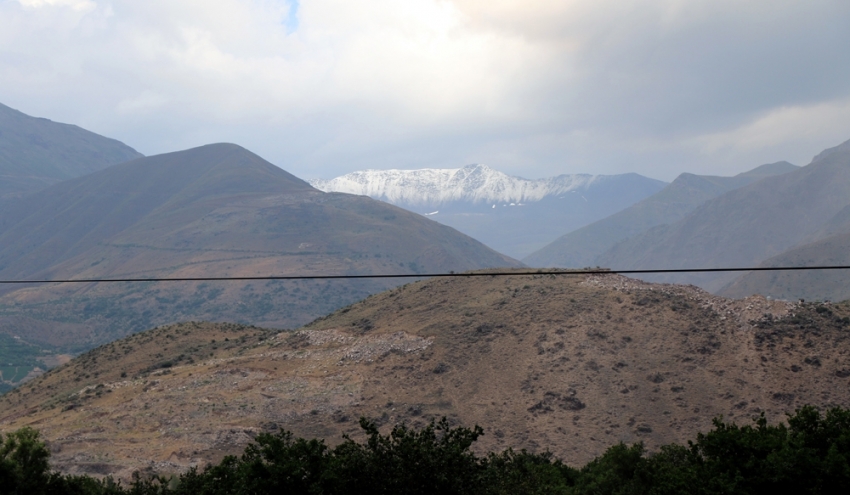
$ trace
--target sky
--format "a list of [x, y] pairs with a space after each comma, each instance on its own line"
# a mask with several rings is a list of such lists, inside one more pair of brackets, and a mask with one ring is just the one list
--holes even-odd
[[513, 175], [536, 178], [568, 173], [611, 174], [633, 172], [668, 181], [682, 172], [730, 175], [781, 159], [805, 166], [817, 152], [850, 139], [850, 3], [846, 0], [357, 0], [0, 0], [0, 102], [31, 115], [74, 124], [122, 141], [148, 156], [216, 142], [235, 142], [302, 178], [329, 178], [360, 169], [454, 168], [479, 162]]

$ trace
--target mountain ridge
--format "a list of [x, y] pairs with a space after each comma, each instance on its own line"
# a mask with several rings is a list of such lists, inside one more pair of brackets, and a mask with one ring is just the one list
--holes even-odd
[[[16, 202], [16, 208], [0, 210], [0, 276], [12, 279], [135, 278], [288, 275], [404, 274], [457, 271], [490, 266], [522, 266], [515, 261], [450, 228], [403, 209], [365, 197], [322, 192], [238, 145], [217, 144], [125, 162], [89, 175], [60, 183]], [[56, 332], [39, 330], [37, 343], [75, 352], [154, 325], [190, 320], [234, 321], [277, 327], [293, 327], [403, 281], [381, 280], [250, 282], [220, 285], [213, 283], [51, 284], [3, 287], [0, 296], [0, 331], [25, 337], [27, 328], [55, 325]]]
[[[710, 199], [679, 221], [624, 240], [599, 257], [600, 264], [616, 269], [641, 268], [702, 268], [736, 266], [756, 266], [761, 262], [788, 250], [818, 240], [830, 223], [850, 202], [850, 147], [845, 143], [818, 155], [809, 165], [785, 174], [769, 177]], [[693, 274], [645, 277], [649, 280], [696, 284], [710, 291], [720, 290], [735, 278], [736, 274], [716, 273], [712, 274]]]
[[703, 203], [724, 193], [770, 176], [783, 174], [799, 168], [787, 162], [778, 162], [760, 166], [732, 177], [704, 176], [687, 173], [682, 173], [671, 183], [655, 194], [633, 205], [610, 216], [563, 235], [552, 242], [524, 258], [524, 262], [532, 266], [546, 266], [579, 268], [599, 265], [598, 258], [618, 243], [653, 228], [675, 222], [683, 218]]
[[326, 192], [343, 192], [368, 196], [395, 204], [401, 203], [419, 206], [437, 207], [447, 202], [466, 201], [476, 204], [487, 203], [519, 203], [537, 201], [549, 196], [584, 190], [595, 183], [607, 180], [610, 176], [585, 174], [561, 175], [544, 179], [527, 179], [511, 176], [481, 164], [471, 164], [458, 169], [372, 170], [356, 171], [330, 180], [316, 179], [308, 181], [313, 186]]
[[[741, 275], [719, 290], [718, 294], [728, 297], [744, 297], [756, 293], [778, 299], [789, 300], [842, 301], [850, 299], [850, 289], [845, 270], [808, 270], [806, 271], [781, 271], [749, 272]], [[850, 266], [850, 231], [822, 238], [810, 243], [789, 249], [760, 263], [759, 267], [818, 266]]]
[[98, 135], [74, 125], [58, 123], [42, 118], [32, 117], [0, 103], [0, 199], [21, 197], [61, 181], [84, 175], [124, 161], [142, 157], [140, 153], [117, 140]]
[[561, 233], [573, 230], [618, 211], [658, 191], [666, 183], [635, 174], [626, 174], [606, 176], [585, 174], [567, 175], [531, 180], [511, 176], [482, 165], [470, 165], [459, 169], [372, 170], [355, 172], [328, 181], [314, 180], [310, 183], [322, 190], [345, 192], [369, 196], [427, 216], [434, 220], [454, 228], [509, 256], [520, 258], [552, 241]]

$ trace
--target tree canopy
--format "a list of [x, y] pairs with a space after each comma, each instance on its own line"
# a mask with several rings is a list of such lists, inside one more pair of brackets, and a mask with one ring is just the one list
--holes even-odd
[[701, 433], [686, 445], [669, 444], [650, 454], [641, 443], [612, 445], [606, 452], [578, 470], [545, 453], [509, 450], [478, 456], [471, 447], [484, 432], [482, 428], [452, 427], [445, 417], [418, 430], [399, 424], [384, 436], [373, 422], [361, 418], [360, 425], [367, 437], [362, 443], [347, 437], [333, 449], [322, 440], [298, 438], [288, 431], [260, 434], [241, 456], [227, 456], [219, 463], [173, 476], [137, 477], [126, 487], [110, 479], [65, 475], [50, 470], [48, 450], [36, 430], [25, 428], [0, 437], [0, 494], [188, 495], [337, 494], [461, 495], [554, 494], [752, 494], [785, 491], [809, 494], [850, 492], [850, 410], [837, 407], [822, 411], [807, 405], [788, 417], [787, 424], [769, 425], [763, 414], [750, 425], [740, 426], [715, 418], [712, 431]]

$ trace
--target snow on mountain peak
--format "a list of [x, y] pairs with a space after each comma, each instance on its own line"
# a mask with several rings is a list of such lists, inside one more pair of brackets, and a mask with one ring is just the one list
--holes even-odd
[[356, 171], [330, 180], [315, 179], [308, 182], [314, 187], [325, 192], [340, 192], [368, 196], [396, 204], [425, 205], [435, 205], [456, 201], [479, 203], [536, 202], [547, 196], [585, 189], [590, 185], [604, 177], [586, 174], [566, 175], [543, 179], [530, 180], [508, 175], [480, 164], [472, 164], [459, 169], [375, 170]]

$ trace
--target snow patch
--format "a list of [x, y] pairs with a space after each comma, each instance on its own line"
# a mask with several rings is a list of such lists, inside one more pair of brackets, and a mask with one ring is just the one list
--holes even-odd
[[364, 195], [396, 204], [425, 205], [437, 205], [457, 201], [477, 203], [504, 204], [519, 204], [539, 201], [546, 197], [586, 190], [593, 184], [608, 177], [588, 174], [562, 175], [553, 178], [531, 180], [507, 175], [483, 165], [478, 164], [456, 169], [384, 170], [368, 170], [353, 172], [330, 180], [316, 179], [308, 181], [312, 186], [323, 191]]

